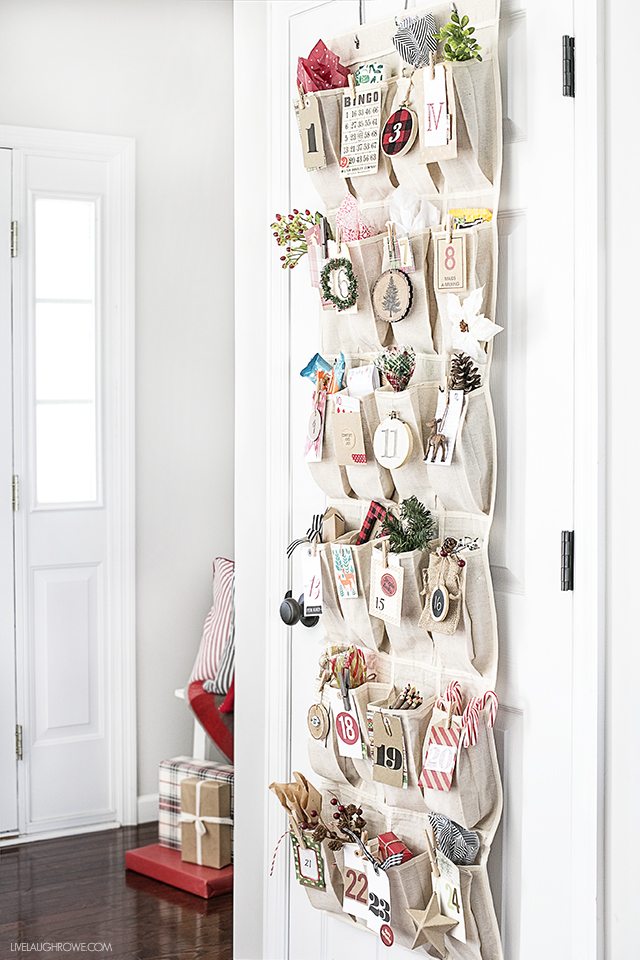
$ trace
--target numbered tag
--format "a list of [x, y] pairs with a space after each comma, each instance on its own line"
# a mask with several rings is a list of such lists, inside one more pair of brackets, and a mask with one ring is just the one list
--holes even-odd
[[409, 425], [396, 416], [390, 416], [381, 421], [374, 434], [373, 443], [375, 457], [382, 466], [388, 469], [398, 469], [404, 465], [410, 457], [413, 451], [413, 435]]
[[404, 570], [401, 566], [384, 566], [380, 549], [373, 549], [371, 560], [371, 582], [369, 608], [369, 613], [374, 617], [399, 626], [401, 619]]
[[464, 237], [443, 238], [436, 239], [436, 287], [438, 291], [461, 291], [466, 289], [466, 243]]
[[323, 611], [323, 598], [322, 575], [320, 556], [310, 550], [303, 556], [303, 580], [304, 602], [304, 617], [321, 615]]
[[382, 93], [378, 85], [369, 85], [357, 87], [353, 93], [350, 88], [345, 88], [343, 95], [340, 168], [343, 176], [351, 178], [377, 172], [378, 167], [380, 142], [379, 135]]
[[338, 595], [340, 600], [352, 599], [358, 597], [358, 593], [357, 576], [352, 553], [351, 547], [347, 545], [332, 545], [332, 554], [334, 574]]
[[407, 788], [406, 759], [402, 722], [400, 717], [378, 710], [372, 710], [372, 738], [373, 780], [401, 788]]
[[383, 152], [390, 157], [397, 157], [406, 154], [412, 147], [418, 131], [418, 119], [416, 113], [404, 105], [391, 114], [384, 125], [381, 137], [381, 144]]
[[448, 792], [451, 788], [458, 755], [461, 732], [460, 728], [452, 725], [451, 727], [437, 726], [431, 728], [427, 745], [423, 767], [419, 780], [421, 787]]
[[312, 94], [305, 94], [301, 102], [297, 100], [294, 104], [302, 146], [304, 168], [311, 171], [326, 168], [326, 158], [324, 146], [322, 129], [317, 98]]
[[447, 102], [447, 88], [445, 68], [444, 63], [435, 64], [434, 76], [432, 80], [428, 68], [422, 71], [424, 83], [424, 113], [420, 127], [422, 135], [422, 143], [424, 147], [445, 146], [450, 140], [449, 118]]
[[449, 609], [450, 603], [449, 594], [444, 586], [439, 586], [433, 590], [429, 600], [429, 608], [432, 620], [437, 623], [441, 622], [446, 619]]
[[343, 878], [344, 884], [343, 909], [346, 913], [368, 922], [369, 914], [368, 877], [366, 866], [368, 861], [359, 851], [359, 847], [355, 844], [347, 844], [343, 847], [344, 861], [344, 869]]
[[307, 846], [302, 846], [294, 834], [290, 832], [290, 837], [293, 850], [293, 856], [296, 878], [301, 885], [312, 887], [316, 889], [325, 889], [325, 882], [324, 858], [320, 844], [307, 835], [303, 835]]
[[460, 872], [458, 866], [448, 859], [441, 851], [437, 851], [437, 863], [440, 873], [436, 883], [436, 890], [440, 909], [440, 913], [452, 920], [457, 921], [457, 925], [449, 931], [448, 935], [466, 944], [466, 931]]
[[327, 395], [325, 391], [321, 391], [319, 395], [314, 394], [313, 404], [309, 419], [307, 426], [307, 434], [304, 454], [306, 462], [320, 462], [322, 459], [324, 423]]
[[354, 710], [346, 710], [340, 694], [336, 691], [336, 700], [333, 706], [335, 730], [338, 747], [338, 752], [340, 756], [358, 759], [363, 759], [362, 738], [358, 716]]
[[391, 919], [390, 887], [387, 873], [379, 867], [377, 873], [372, 863], [367, 860], [368, 895], [368, 908], [367, 925], [379, 934], [382, 927], [390, 925]]
[[461, 426], [465, 401], [465, 394], [463, 390], [445, 390], [439, 389], [437, 405], [434, 420], [435, 424], [431, 429], [431, 434], [427, 440], [427, 447], [424, 461], [431, 466], [449, 466], [452, 462], [457, 437]]

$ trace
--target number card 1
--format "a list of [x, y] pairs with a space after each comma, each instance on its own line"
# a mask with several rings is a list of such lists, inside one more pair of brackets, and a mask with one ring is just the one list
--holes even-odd
[[336, 701], [332, 705], [339, 755], [341, 756], [359, 759], [363, 759], [362, 736], [358, 717], [354, 709], [346, 710], [339, 692], [336, 692]]
[[303, 153], [303, 162], [306, 170], [311, 171], [326, 168], [326, 160], [321, 123], [317, 98], [311, 94], [305, 94], [300, 101], [294, 101], [294, 107], [297, 118]]
[[441, 874], [437, 879], [436, 890], [441, 914], [452, 920], [457, 921], [457, 925], [449, 931], [449, 935], [461, 942], [466, 943], [466, 929], [459, 868], [440, 851], [437, 851], [437, 865]]
[[436, 238], [436, 290], [443, 292], [459, 291], [465, 290], [467, 285], [466, 272], [466, 240], [464, 236], [450, 238], [446, 237]]
[[359, 851], [359, 847], [355, 844], [347, 844], [343, 847], [344, 861], [344, 879], [343, 911], [362, 920], [368, 921], [369, 914], [368, 880], [367, 865], [368, 861]]

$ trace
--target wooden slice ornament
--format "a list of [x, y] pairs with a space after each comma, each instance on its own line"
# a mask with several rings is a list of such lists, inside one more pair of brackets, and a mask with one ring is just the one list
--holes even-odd
[[415, 141], [418, 130], [418, 118], [416, 113], [405, 104], [403, 104], [389, 116], [383, 128], [381, 138], [381, 145], [383, 153], [389, 157], [397, 157], [402, 156], [409, 152]]
[[372, 292], [372, 300], [374, 311], [378, 319], [392, 323], [397, 322], [405, 318], [411, 309], [413, 297], [413, 287], [409, 276], [402, 270], [393, 268], [382, 273], [375, 283]]
[[330, 718], [329, 713], [322, 703], [315, 703], [308, 709], [307, 721], [309, 732], [312, 738], [316, 740], [325, 740], [328, 735], [330, 727]]
[[413, 437], [410, 426], [393, 413], [380, 423], [375, 432], [373, 440], [374, 454], [378, 462], [383, 466], [389, 469], [396, 469], [402, 467], [407, 461], [413, 452]]

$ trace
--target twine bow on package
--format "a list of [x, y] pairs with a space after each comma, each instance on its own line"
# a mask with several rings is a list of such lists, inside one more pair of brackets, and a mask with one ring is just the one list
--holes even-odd
[[502, 162], [501, 102], [498, 57], [499, 0], [469, 0], [463, 12], [439, 2], [398, 14], [321, 41], [293, 66], [293, 106], [300, 134], [300, 161], [321, 201], [317, 213], [295, 211], [273, 225], [279, 245], [289, 244], [282, 265], [292, 267], [308, 251], [310, 271], [296, 270], [294, 283], [312, 283], [318, 314], [298, 319], [316, 333], [299, 386], [308, 404], [309, 426], [298, 447], [327, 502], [312, 549], [322, 588], [321, 628], [308, 633], [295, 626], [295, 641], [318, 644], [319, 674], [308, 678], [308, 713], [291, 719], [309, 728], [309, 776], [297, 772], [295, 783], [272, 785], [286, 810], [296, 878], [316, 908], [345, 916], [389, 946], [395, 943], [444, 960], [502, 960], [500, 937], [486, 867], [502, 811], [502, 790], [494, 736], [498, 650], [497, 623], [488, 554], [496, 491], [496, 439], [490, 392], [493, 343], [510, 318], [496, 315], [498, 256], [497, 222]]

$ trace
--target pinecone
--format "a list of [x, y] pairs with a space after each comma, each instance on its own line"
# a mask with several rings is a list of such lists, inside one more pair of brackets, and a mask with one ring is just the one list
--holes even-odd
[[328, 833], [326, 827], [322, 824], [318, 824], [318, 825], [313, 832], [312, 836], [314, 841], [318, 842], [322, 842], [327, 837]]
[[466, 393], [473, 391], [481, 386], [481, 378], [477, 368], [470, 357], [464, 353], [455, 353], [450, 362], [449, 389], [462, 390]]
[[330, 850], [335, 851], [342, 849], [343, 845], [342, 841], [337, 839], [333, 839], [328, 842], [328, 846]]

